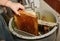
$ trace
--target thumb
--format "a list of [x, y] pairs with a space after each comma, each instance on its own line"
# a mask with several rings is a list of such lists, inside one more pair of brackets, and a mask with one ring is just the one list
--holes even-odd
[[15, 10], [14, 12], [18, 15], [20, 16], [19, 12]]

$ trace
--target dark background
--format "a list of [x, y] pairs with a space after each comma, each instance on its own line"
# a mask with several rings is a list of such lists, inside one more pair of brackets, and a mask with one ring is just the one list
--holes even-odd
[[46, 2], [54, 9], [58, 12], [60, 13], [60, 0], [43, 0]]

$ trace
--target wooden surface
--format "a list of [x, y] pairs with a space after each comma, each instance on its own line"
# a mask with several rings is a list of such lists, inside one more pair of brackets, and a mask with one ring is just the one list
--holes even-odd
[[54, 9], [58, 12], [60, 13], [60, 0], [43, 0], [46, 2]]

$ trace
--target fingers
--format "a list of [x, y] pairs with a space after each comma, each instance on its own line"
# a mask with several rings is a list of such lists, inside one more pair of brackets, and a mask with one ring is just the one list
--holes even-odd
[[19, 3], [12, 3], [12, 5], [10, 5], [10, 7], [15, 13], [16, 14], [20, 16], [20, 14], [18, 10], [20, 9], [24, 10], [24, 6]]
[[22, 9], [20, 10], [25, 10], [24, 6], [19, 3], [18, 2], [18, 6], [14, 9], [16, 10], [14, 10], [16, 14], [20, 16], [19, 10]]
[[14, 10], [15, 13], [20, 16], [19, 12], [16, 10]]
[[23, 9], [24, 11], [25, 9], [25, 7], [23, 5], [19, 4], [19, 8]]

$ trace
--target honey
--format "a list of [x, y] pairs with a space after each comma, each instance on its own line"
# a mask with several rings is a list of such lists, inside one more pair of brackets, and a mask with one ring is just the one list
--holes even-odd
[[15, 14], [14, 15], [14, 21], [16, 25], [18, 30], [21, 30], [27, 32], [31, 34], [33, 34], [37, 36], [38, 34], [38, 24], [37, 17], [30, 14], [22, 10], [19, 10], [20, 16]]

